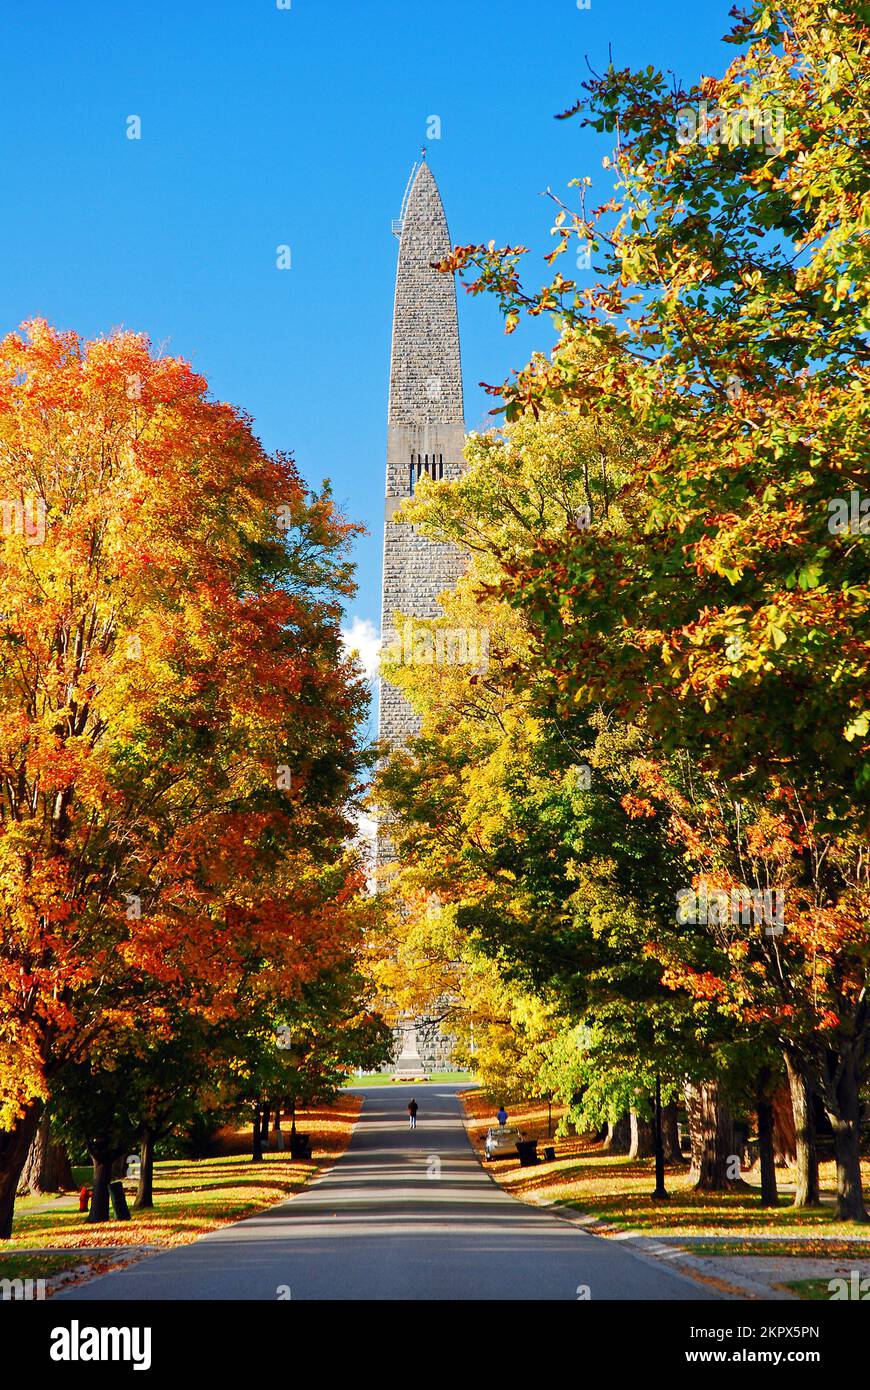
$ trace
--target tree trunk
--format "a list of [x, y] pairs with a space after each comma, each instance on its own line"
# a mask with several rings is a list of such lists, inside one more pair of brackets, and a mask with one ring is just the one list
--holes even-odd
[[263, 1155], [261, 1133], [261, 1117], [259, 1107], [255, 1107], [253, 1119], [253, 1131], [252, 1162], [263, 1162]]
[[677, 1103], [672, 1101], [662, 1108], [662, 1119], [664, 1150], [666, 1162], [673, 1164], [680, 1164], [684, 1162], [680, 1140]]
[[154, 1207], [153, 1194], [153, 1178], [154, 1146], [155, 1140], [154, 1131], [149, 1125], [142, 1125], [140, 1129], [140, 1172], [137, 1192], [134, 1202], [134, 1209], [150, 1209]]
[[773, 1113], [773, 1140], [776, 1164], [779, 1167], [795, 1167], [797, 1160], [795, 1126], [790, 1089], [787, 1083], [777, 1088], [771, 1098]]
[[770, 1068], [764, 1067], [758, 1074], [756, 1086], [756, 1102], [759, 1148], [759, 1159], [761, 1182], [761, 1207], [776, 1207], [778, 1202], [774, 1141], [774, 1109], [772, 1099], [767, 1090], [770, 1077]]
[[652, 1157], [655, 1151], [655, 1141], [654, 1126], [652, 1120], [646, 1118], [634, 1110], [630, 1111], [630, 1144], [628, 1156], [630, 1160]]
[[729, 1108], [722, 1099], [718, 1080], [701, 1083], [687, 1082], [685, 1087], [686, 1103], [689, 1121], [692, 1162], [690, 1177], [694, 1180], [695, 1191], [729, 1191], [739, 1179], [739, 1174], [732, 1169], [735, 1152], [732, 1117]]
[[857, 1124], [850, 1121], [840, 1121], [830, 1116], [834, 1132], [837, 1187], [837, 1220], [866, 1223], [869, 1219], [863, 1197], [860, 1161], [859, 1136]]
[[9, 1130], [0, 1130], [0, 1239], [9, 1239], [11, 1235], [15, 1201], [20, 1175], [39, 1124], [44, 1103], [38, 1099], [31, 1104]]
[[110, 1214], [110, 1189], [111, 1173], [113, 1158], [92, 1154], [93, 1172], [92, 1194], [89, 1214], [87, 1219], [89, 1223], [101, 1223], [109, 1220]]
[[260, 1135], [262, 1144], [268, 1147], [270, 1108], [268, 1104], [263, 1106], [262, 1110], [261, 1127]]
[[69, 1191], [76, 1187], [68, 1152], [64, 1144], [50, 1139], [41, 1178], [43, 1191], [50, 1193]]
[[603, 1145], [603, 1150], [615, 1154], [628, 1154], [630, 1146], [630, 1121], [628, 1115], [624, 1114], [614, 1122], [608, 1122], [608, 1133]]
[[43, 1112], [20, 1175], [16, 1195], [21, 1196], [28, 1194], [39, 1195], [43, 1190], [41, 1186], [40, 1179], [49, 1143], [49, 1118], [47, 1108]]
[[837, 1188], [837, 1220], [866, 1223], [869, 1219], [863, 1199], [860, 1159], [860, 1124], [861, 1110], [858, 1069], [853, 1043], [847, 1043], [843, 1051], [836, 1059], [833, 1076], [826, 1087], [825, 1108], [833, 1129]]
[[43, 1113], [18, 1183], [18, 1195], [62, 1192], [72, 1190], [74, 1183], [69, 1159], [64, 1145], [52, 1141], [50, 1130], [50, 1116], [47, 1108]]
[[801, 1058], [786, 1051], [785, 1060], [791, 1095], [795, 1132], [796, 1170], [796, 1188], [794, 1204], [797, 1208], [819, 1205], [819, 1180], [811, 1090], [806, 1067]]

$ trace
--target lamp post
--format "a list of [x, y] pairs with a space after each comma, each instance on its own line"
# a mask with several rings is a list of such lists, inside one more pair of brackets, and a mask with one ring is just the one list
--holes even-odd
[[[288, 1025], [281, 1025], [277, 1031], [276, 1040], [277, 1049], [287, 1056], [292, 1066], [297, 1067], [302, 1056], [302, 1050], [293, 1039], [291, 1030]], [[291, 1109], [291, 1126], [290, 1147], [291, 1155], [294, 1159], [297, 1155], [296, 1104], [296, 1095], [295, 1087], [290, 1097]]]
[[655, 1084], [655, 1106], [654, 1139], [656, 1187], [652, 1196], [654, 1200], [667, 1200], [669, 1196], [664, 1184], [664, 1153], [662, 1121], [660, 1076], [657, 1072]]

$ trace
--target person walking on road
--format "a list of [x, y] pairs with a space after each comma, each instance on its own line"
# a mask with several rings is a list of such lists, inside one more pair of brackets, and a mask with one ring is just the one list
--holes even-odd
[[496, 1117], [500, 1126], [503, 1127], [506, 1125], [508, 1119], [508, 1115], [503, 1105], [502, 1105], [497, 1113]]
[[407, 1107], [409, 1115], [409, 1128], [412, 1130], [416, 1129], [418, 1106], [416, 1100], [412, 1098]]

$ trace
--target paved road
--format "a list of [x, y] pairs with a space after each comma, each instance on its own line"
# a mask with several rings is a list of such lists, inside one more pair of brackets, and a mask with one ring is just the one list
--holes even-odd
[[368, 1088], [350, 1147], [334, 1167], [295, 1198], [200, 1239], [55, 1296], [67, 1300], [276, 1300], [281, 1289], [294, 1300], [575, 1300], [580, 1286], [588, 1286], [592, 1299], [692, 1300], [714, 1297], [706, 1288], [659, 1261], [638, 1257], [620, 1243], [588, 1235], [561, 1219], [513, 1199], [496, 1186], [479, 1164], [466, 1138], [455, 1087], [432, 1085], [413, 1089], [421, 1108], [416, 1131], [409, 1133], [405, 1109], [412, 1090], [395, 1086]]

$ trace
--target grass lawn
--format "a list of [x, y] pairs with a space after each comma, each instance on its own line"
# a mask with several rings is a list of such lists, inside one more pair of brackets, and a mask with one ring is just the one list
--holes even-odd
[[[522, 1170], [515, 1156], [486, 1164], [498, 1181], [516, 1197], [533, 1203], [552, 1202], [592, 1215], [603, 1223], [602, 1236], [630, 1230], [666, 1238], [706, 1238], [691, 1242], [692, 1253], [711, 1255], [788, 1255], [859, 1259], [870, 1258], [870, 1229], [836, 1221], [832, 1206], [795, 1210], [788, 1195], [782, 1195], [776, 1209], [762, 1209], [759, 1192], [751, 1188], [724, 1193], [695, 1193], [686, 1165], [666, 1168], [667, 1202], [655, 1202], [649, 1197], [654, 1185], [653, 1159], [630, 1162], [627, 1157], [609, 1155], [590, 1135], [547, 1141], [547, 1109], [545, 1101], [511, 1107], [509, 1122], [539, 1140], [539, 1152], [545, 1141], [554, 1144], [556, 1161]], [[494, 1124], [494, 1106], [480, 1092], [462, 1093], [471, 1141], [481, 1150], [487, 1126]], [[833, 1163], [823, 1163], [820, 1168], [821, 1188], [834, 1186]], [[785, 1185], [794, 1177], [787, 1169], [778, 1171], [778, 1180]], [[760, 1182], [756, 1170], [745, 1174], [749, 1182]], [[865, 1179], [870, 1187], [870, 1163], [864, 1164]], [[553, 1129], [562, 1112], [553, 1107]]]
[[794, 1293], [802, 1300], [815, 1301], [831, 1301], [831, 1293], [828, 1279], [806, 1279], [786, 1283], [782, 1286]]
[[72, 1262], [68, 1253], [37, 1252], [32, 1254], [19, 1253], [15, 1254], [0, 1253], [0, 1279], [31, 1279], [46, 1278], [70, 1268], [71, 1263], [76, 1264], [92, 1263], [85, 1255]]
[[[14, 1262], [26, 1257], [18, 1252], [34, 1252], [30, 1277], [40, 1277], [73, 1268], [86, 1260], [77, 1251], [93, 1252], [100, 1247], [167, 1247], [186, 1243], [205, 1233], [266, 1208], [299, 1191], [319, 1168], [332, 1162], [347, 1146], [361, 1102], [357, 1097], [342, 1095], [334, 1105], [297, 1113], [297, 1128], [312, 1135], [314, 1161], [295, 1161], [283, 1153], [267, 1153], [262, 1163], [252, 1164], [249, 1152], [229, 1152], [219, 1157], [195, 1160], [167, 1160], [154, 1163], [154, 1210], [132, 1210], [135, 1182], [125, 1182], [132, 1220], [89, 1224], [86, 1215], [78, 1211], [76, 1196], [44, 1211], [47, 1197], [18, 1200], [11, 1239], [2, 1245], [0, 1277], [21, 1277], [9, 1272]], [[230, 1136], [229, 1149], [247, 1146], [248, 1130]]]
[[[359, 1076], [354, 1076], [346, 1083], [348, 1087], [373, 1086], [399, 1084], [416, 1084], [412, 1081], [405, 1080], [397, 1082], [392, 1074], [376, 1073]], [[469, 1073], [457, 1072], [435, 1072], [427, 1074], [427, 1079], [430, 1083], [449, 1084], [472, 1084], [473, 1078]]]

